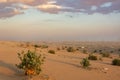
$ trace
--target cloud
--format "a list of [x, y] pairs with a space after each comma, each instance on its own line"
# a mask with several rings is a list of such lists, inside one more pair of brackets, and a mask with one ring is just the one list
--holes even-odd
[[108, 2], [103, 4], [99, 7], [108, 7], [112, 6], [112, 2]]
[[[106, 14], [114, 12], [120, 12], [120, 0], [0, 0], [0, 18], [4, 17], [8, 17], [8, 14], [10, 18], [11, 17], [15, 15], [17, 15], [24, 12], [21, 12], [21, 10], [30, 9], [28, 8], [33, 8], [43, 12], [54, 14], [56, 14], [62, 12], [71, 12], [75, 13], [73, 12], [84, 13], [90, 14], [97, 13]], [[17, 10], [18, 11], [17, 13], [13, 10]]]
[[92, 10], [96, 10], [98, 8], [96, 6], [92, 6], [91, 9]]
[[22, 13], [17, 10], [18, 9], [12, 8], [3, 8], [5, 9], [0, 9], [0, 18], [4, 18], [11, 17], [18, 14], [20, 14]]

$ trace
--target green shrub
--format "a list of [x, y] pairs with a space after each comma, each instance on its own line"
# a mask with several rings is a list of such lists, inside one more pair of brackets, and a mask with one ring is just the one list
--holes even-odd
[[88, 68], [90, 66], [90, 62], [89, 62], [88, 58], [83, 58], [81, 62], [79, 63], [81, 64], [83, 68]]
[[67, 50], [69, 52], [74, 52], [75, 50], [74, 51], [73, 47], [68, 47]]
[[20, 59], [20, 63], [15, 65], [17, 66], [17, 68], [24, 70], [25, 75], [32, 75], [30, 76], [35, 75], [39, 75], [41, 71], [41, 65], [43, 64], [45, 57], [42, 57], [41, 53], [40, 55], [35, 54], [37, 53], [35, 52], [33, 52], [29, 50], [28, 51], [27, 53], [21, 52], [23, 53], [18, 53], [18, 58]]
[[97, 56], [96, 56], [92, 54], [90, 54], [88, 58], [90, 60], [97, 60]]
[[110, 54], [108, 53], [102, 53], [102, 56], [105, 57], [110, 57]]
[[49, 50], [48, 53], [55, 54], [55, 51], [53, 50]]
[[112, 61], [112, 65], [115, 65], [120, 66], [120, 59], [115, 59]]

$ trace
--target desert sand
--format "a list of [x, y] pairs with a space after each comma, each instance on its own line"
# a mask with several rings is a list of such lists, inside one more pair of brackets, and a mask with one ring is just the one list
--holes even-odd
[[[119, 80], [120, 80], [120, 66], [117, 66], [111, 65], [112, 60], [119, 56], [116, 54], [112, 54], [111, 57], [113, 58], [103, 58], [103, 59], [101, 62], [100, 60], [94, 61], [90, 61], [91, 67], [90, 65], [90, 69], [83, 69], [80, 64], [80, 61], [84, 58], [88, 56], [88, 54], [83, 54], [82, 52], [78, 51], [72, 52], [68, 52], [65, 50], [58, 50], [55, 48], [65, 45], [66, 42], [61, 43], [57, 42], [53, 43], [52, 42], [46, 43], [44, 42], [39, 44], [48, 44], [49, 46], [49, 47], [44, 49], [38, 48], [37, 49], [37, 53], [39, 54], [43, 54], [46, 58], [44, 63], [42, 66], [42, 70], [41, 74], [45, 74], [43, 75], [50, 78], [45, 80]], [[22, 51], [33, 50], [35, 49], [31, 46], [30, 46], [32, 43], [33, 42], [29, 43], [29, 46], [25, 46], [20, 44], [25, 44], [25, 42], [20, 42], [4, 41], [0, 41], [0, 80], [25, 80], [26, 78], [26, 77], [22, 71], [17, 68], [16, 68], [15, 64], [18, 64], [19, 62], [19, 60], [17, 56], [17, 53], [19, 53]], [[55, 50], [56, 54], [50, 54], [49, 55], [48, 50], [51, 49]], [[120, 48], [120, 44], [116, 43], [111, 45], [116, 46]], [[67, 45], [75, 44], [74, 42], [69, 44], [68, 44], [69, 42], [68, 41]], [[38, 77], [34, 79], [37, 80], [42, 80]], [[86, 45], [89, 46], [90, 46], [90, 44]], [[95, 54], [98, 55], [99, 57], [99, 54]], [[82, 46], [84, 45], [83, 43]], [[42, 79], [44, 80], [46, 79]], [[97, 44], [96, 45], [97, 47]]]

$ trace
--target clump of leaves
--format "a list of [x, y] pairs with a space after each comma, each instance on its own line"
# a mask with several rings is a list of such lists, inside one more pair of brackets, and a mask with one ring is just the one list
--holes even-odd
[[115, 59], [112, 61], [112, 65], [115, 65], [120, 66], [120, 59]]
[[88, 59], [91, 60], [97, 60], [97, 56], [93, 55], [94, 54], [89, 54], [89, 55]]
[[79, 63], [81, 64], [83, 68], [88, 68], [90, 65], [90, 60], [89, 62], [88, 58], [83, 58], [81, 62]]
[[53, 50], [49, 50], [48, 53], [55, 54], [55, 51]]
[[37, 55], [36, 52], [33, 52], [29, 50], [25, 53], [24, 52], [18, 53], [18, 58], [20, 59], [20, 63], [15, 65], [18, 67], [17, 68], [24, 70], [25, 75], [31, 75], [29, 76], [35, 75], [39, 75], [41, 71], [41, 65], [43, 64], [45, 57], [44, 57], [40, 54], [41, 55]]
[[73, 47], [68, 47], [67, 50], [69, 52], [74, 52], [75, 51]]

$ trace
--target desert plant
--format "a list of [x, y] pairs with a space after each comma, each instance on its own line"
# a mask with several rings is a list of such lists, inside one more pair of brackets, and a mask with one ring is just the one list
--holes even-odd
[[87, 50], [84, 49], [83, 52], [85, 54], [87, 54]]
[[41, 45], [41, 48], [48, 48], [48, 45]]
[[42, 46], [40, 45], [35, 44], [34, 47], [36, 48], [40, 48]]
[[58, 46], [57, 48], [58, 52], [60, 49]]
[[97, 60], [97, 56], [93, 55], [94, 54], [89, 54], [89, 55], [88, 59], [91, 60]]
[[55, 54], [55, 51], [53, 50], [49, 50], [48, 53]]
[[31, 52], [33, 51], [28, 50], [28, 52], [24, 53], [25, 52], [18, 53], [18, 58], [20, 59], [20, 63], [15, 65], [17, 66], [17, 68], [24, 70], [25, 75], [33, 76], [34, 75], [39, 75], [41, 71], [41, 65], [43, 64], [45, 57], [42, 57], [41, 53], [40, 55], [35, 54], [37, 53], [35, 52]]
[[76, 48], [76, 51], [79, 51], [79, 48]]
[[93, 53], [97, 53], [97, 50], [94, 50]]
[[102, 57], [110, 57], [110, 54], [108, 53], [102, 53]]
[[115, 65], [120, 66], [120, 59], [115, 59], [112, 61], [112, 65]]
[[67, 50], [69, 52], [74, 52], [75, 50], [74, 51], [73, 47], [68, 47]]
[[66, 48], [67, 48], [67, 46], [63, 47]]
[[65, 48], [66, 47], [62, 46], [62, 50], [65, 50]]
[[101, 57], [98, 58], [100, 59], [98, 60], [103, 61], [103, 58]]
[[120, 52], [120, 49], [117, 50]]
[[110, 53], [114, 53], [114, 51], [110, 51]]
[[119, 57], [120, 59], [120, 55], [119, 53]]
[[83, 58], [81, 62], [79, 63], [81, 64], [83, 68], [88, 68], [90, 66], [90, 62], [89, 62], [88, 58]]

